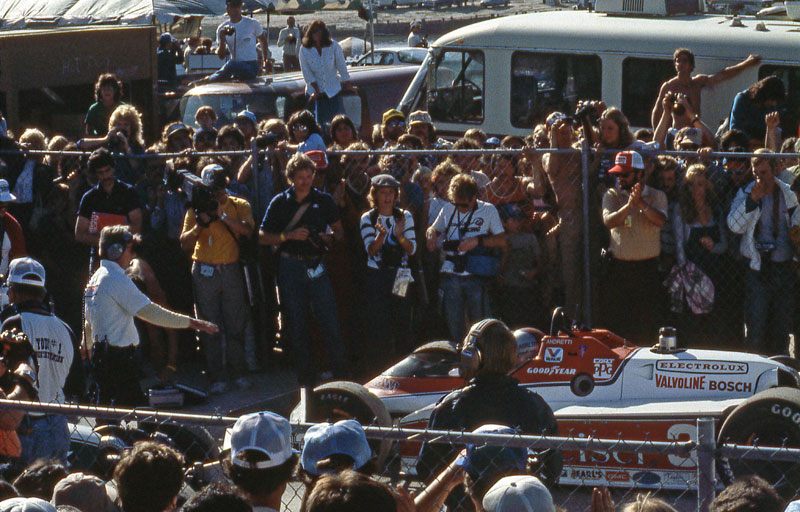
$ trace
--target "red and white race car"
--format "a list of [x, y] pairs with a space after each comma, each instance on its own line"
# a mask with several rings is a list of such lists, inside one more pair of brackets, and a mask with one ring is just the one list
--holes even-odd
[[[695, 438], [697, 417], [715, 418], [719, 442], [800, 447], [800, 378], [795, 360], [785, 357], [770, 358], [743, 352], [672, 348], [671, 343], [641, 348], [607, 330], [579, 328], [564, 321], [562, 329], [551, 329], [552, 336], [531, 337], [529, 354], [512, 374], [521, 384], [542, 396], [555, 412], [562, 436], [641, 441], [684, 441]], [[443, 395], [466, 384], [458, 375], [459, 355], [456, 344], [438, 341], [423, 346], [361, 387], [353, 383], [331, 382], [314, 389], [321, 415], [344, 414], [385, 425], [396, 423], [409, 428], [424, 428], [435, 404]], [[697, 478], [696, 461], [687, 456], [606, 451], [600, 452], [564, 452], [564, 469], [560, 482], [566, 484], [685, 489], [695, 487]], [[735, 461], [725, 461], [729, 479], [736, 474]], [[748, 474], [759, 463], [750, 460]], [[774, 466], [779, 473], [788, 470]], [[414, 450], [402, 450], [410, 456]]]

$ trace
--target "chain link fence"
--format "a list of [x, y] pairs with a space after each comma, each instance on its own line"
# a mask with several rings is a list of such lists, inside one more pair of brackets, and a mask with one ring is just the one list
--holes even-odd
[[[664, 441], [650, 440], [651, 433], [644, 431], [635, 439], [604, 439], [574, 435], [568, 430], [560, 437], [442, 431], [367, 426], [364, 430], [376, 457], [375, 476], [393, 485], [401, 485], [418, 494], [426, 485], [419, 480], [417, 455], [423, 442], [446, 445], [458, 456], [464, 447], [467, 452], [465, 485], [473, 492], [480, 494], [502, 476], [538, 472], [537, 462], [547, 450], [560, 452], [564, 461], [559, 483], [551, 487], [555, 505], [569, 511], [588, 510], [593, 487], [604, 485], [610, 487], [616, 504], [634, 500], [637, 494], [645, 492], [665, 500], [680, 511], [706, 510], [716, 493], [736, 477], [757, 473], [775, 485], [789, 499], [800, 487], [800, 472], [796, 465], [800, 450], [787, 447], [792, 435], [771, 447], [760, 445], [757, 439], [750, 445], [716, 444], [714, 418], [700, 418], [695, 421], [683, 421], [682, 433]], [[185, 455], [187, 493], [224, 476], [218, 462], [224, 431], [237, 420], [231, 417], [148, 410], [132, 410], [0, 400], [0, 409], [23, 410], [30, 413], [63, 414], [69, 418], [71, 440], [67, 469], [95, 474], [108, 479], [121, 454], [139, 440], [154, 440], [172, 445]], [[305, 483], [293, 479], [283, 496], [283, 510], [298, 511], [306, 491]], [[448, 503], [451, 510], [471, 510], [469, 495], [457, 491]], [[301, 450], [303, 434], [312, 424], [292, 424], [293, 444]], [[436, 471], [443, 469], [451, 460], [442, 460]]]

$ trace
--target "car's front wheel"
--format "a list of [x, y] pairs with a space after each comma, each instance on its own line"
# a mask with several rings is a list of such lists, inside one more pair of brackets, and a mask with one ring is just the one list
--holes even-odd
[[[314, 423], [323, 421], [332, 422], [348, 419], [354, 419], [363, 425], [392, 426], [392, 419], [387, 409], [380, 399], [371, 393], [363, 386], [354, 382], [346, 381], [333, 381], [314, 388], [312, 398], [311, 416], [305, 420]], [[370, 445], [377, 458], [377, 465], [380, 470], [391, 448], [391, 441], [370, 440]], [[292, 417], [297, 416], [293, 412]]]
[[[800, 390], [794, 388], [782, 387], [767, 390], [753, 396], [738, 405], [726, 418], [719, 432], [718, 444], [728, 443], [754, 446], [800, 448]], [[771, 483], [786, 500], [792, 498], [800, 493], [800, 466], [795, 462], [734, 457], [718, 459], [718, 474], [726, 486], [743, 475], [757, 474]]]

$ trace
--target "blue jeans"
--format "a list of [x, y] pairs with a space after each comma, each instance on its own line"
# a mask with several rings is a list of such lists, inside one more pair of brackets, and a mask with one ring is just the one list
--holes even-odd
[[334, 116], [342, 112], [343, 110], [343, 103], [341, 98], [341, 94], [338, 94], [331, 98], [326, 96], [317, 98], [314, 110], [317, 123], [322, 127], [326, 123], [330, 123]]
[[332, 286], [326, 268], [323, 273], [313, 278], [309, 277], [308, 270], [316, 267], [316, 263], [281, 256], [278, 269], [278, 283], [281, 306], [285, 319], [285, 330], [291, 343], [296, 372], [300, 386], [314, 386], [316, 379], [314, 360], [319, 358], [311, 353], [310, 319], [308, 315], [309, 305], [318, 324], [320, 333], [324, 341], [335, 378], [344, 379], [349, 377], [345, 346], [341, 336], [337, 308]]
[[745, 277], [745, 286], [746, 292], [745, 309], [746, 342], [749, 347], [767, 355], [788, 354], [788, 336], [792, 329], [792, 316], [794, 311], [795, 277], [791, 267], [791, 262], [777, 263], [765, 262], [763, 257], [761, 271], [756, 271], [748, 267]]
[[22, 449], [22, 453], [19, 462], [22, 467], [26, 467], [38, 458], [48, 459], [55, 459], [62, 463], [66, 463], [70, 440], [67, 418], [61, 415], [50, 414], [42, 416], [32, 416], [28, 414], [23, 419], [19, 428], [19, 437]]
[[491, 315], [488, 303], [487, 283], [484, 278], [470, 275], [465, 276], [447, 273], [442, 273], [440, 277], [440, 288], [442, 295], [444, 313], [451, 341], [459, 343], [464, 339], [469, 326]]
[[231, 79], [248, 80], [255, 78], [258, 73], [258, 61], [242, 61], [228, 60], [222, 67], [207, 78], [208, 82], [222, 81]]

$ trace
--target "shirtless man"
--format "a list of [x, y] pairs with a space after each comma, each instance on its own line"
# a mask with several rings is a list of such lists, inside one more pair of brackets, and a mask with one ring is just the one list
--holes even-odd
[[688, 48], [678, 48], [673, 55], [673, 61], [677, 75], [669, 80], [662, 84], [658, 97], [651, 115], [652, 128], [655, 129], [661, 116], [663, 107], [662, 102], [668, 91], [674, 94], [681, 93], [686, 95], [695, 112], [700, 113], [701, 95], [702, 88], [715, 85], [721, 82], [732, 78], [749, 67], [757, 65], [761, 60], [759, 56], [751, 54], [744, 60], [732, 66], [727, 67], [720, 71], [711, 75], [700, 74], [691, 76], [695, 66], [694, 55]]

